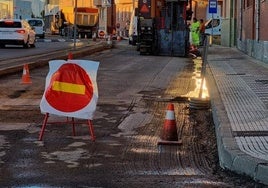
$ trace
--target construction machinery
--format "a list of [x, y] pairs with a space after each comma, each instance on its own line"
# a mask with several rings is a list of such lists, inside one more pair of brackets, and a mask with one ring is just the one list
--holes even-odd
[[[81, 37], [82, 38], [91, 38], [93, 33], [97, 30], [96, 29], [98, 21], [98, 9], [96, 8], [80, 7], [75, 8], [71, 6], [67, 6], [69, 7], [61, 7], [60, 11], [53, 15], [53, 18], [50, 25], [50, 29], [52, 34], [60, 34], [64, 36], [71, 37], [75, 36], [74, 35], [74, 28], [76, 24], [77, 33], [76, 31], [77, 36]], [[77, 18], [75, 24], [75, 14]]]
[[155, 55], [178, 56], [185, 56], [188, 54], [189, 46], [189, 28], [187, 22], [191, 16], [191, 9], [190, 2], [187, 0], [139, 0], [138, 7], [138, 40], [137, 44], [141, 55], [150, 54]]

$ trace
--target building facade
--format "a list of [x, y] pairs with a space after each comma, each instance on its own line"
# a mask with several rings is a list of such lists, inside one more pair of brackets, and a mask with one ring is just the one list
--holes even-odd
[[14, 7], [14, 15], [13, 17], [17, 19], [22, 19], [31, 18], [32, 16], [32, 3], [30, 1], [16, 0], [15, 0]]
[[[222, 21], [221, 37], [220, 44], [223, 46], [236, 47], [248, 55], [261, 61], [268, 64], [268, 31], [267, 33], [268, 25], [268, 16], [267, 12], [268, 8], [268, 0], [217, 0], [218, 3], [220, 14]], [[208, 18], [209, 14], [207, 13], [209, 0], [192, 0], [194, 16], [198, 18]]]
[[38, 0], [24, 0], [27, 1], [31, 2], [32, 6], [31, 5], [32, 11], [32, 13], [34, 17], [42, 17], [41, 13], [44, 9], [44, 1]]
[[0, 19], [5, 18], [9, 18], [24, 19], [32, 17], [32, 16], [39, 17], [41, 16], [41, 12], [43, 9], [43, 2], [40, 0], [1, 0], [0, 3]]
[[[117, 0], [115, 1], [116, 7], [116, 20], [115, 22], [116, 32], [118, 35], [128, 37], [128, 33], [129, 29], [131, 16], [133, 10], [134, 12], [135, 8], [135, 1], [131, 0]], [[137, 4], [136, 2], [136, 6], [137, 8]]]
[[0, 3], [0, 19], [7, 18], [13, 18], [14, 10], [14, 0], [1, 0]]
[[250, 56], [251, 56], [268, 64], [268, 31], [267, 33], [268, 25], [268, 16], [267, 12], [268, 8], [268, 0], [239, 0], [237, 4], [236, 10], [237, 14], [237, 48]]

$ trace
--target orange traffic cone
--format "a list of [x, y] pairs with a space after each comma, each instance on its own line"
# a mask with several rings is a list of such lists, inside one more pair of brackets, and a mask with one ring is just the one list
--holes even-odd
[[71, 59], [69, 60], [73, 59], [73, 55], [70, 51], [68, 54], [68, 59]]
[[31, 84], [32, 83], [30, 77], [28, 64], [24, 64], [23, 71], [22, 79], [21, 83], [24, 84]]
[[167, 107], [165, 120], [161, 136], [161, 141], [158, 142], [158, 144], [181, 144], [181, 141], [178, 140], [178, 137], [176, 123], [175, 117], [174, 106], [172, 103], [169, 103]]

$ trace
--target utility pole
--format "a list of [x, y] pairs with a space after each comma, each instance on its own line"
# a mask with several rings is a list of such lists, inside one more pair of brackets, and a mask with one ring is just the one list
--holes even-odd
[[76, 28], [77, 22], [77, 0], [75, 0], [75, 5], [74, 10], [75, 8], [74, 22], [74, 45], [73, 46], [75, 51], [76, 49], [76, 40], [77, 26]]

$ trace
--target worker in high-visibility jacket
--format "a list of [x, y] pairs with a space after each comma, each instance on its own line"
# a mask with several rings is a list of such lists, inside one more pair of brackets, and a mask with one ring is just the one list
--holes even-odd
[[196, 20], [198, 19], [194, 18], [193, 19], [193, 23], [191, 25], [191, 35], [192, 45], [197, 46], [199, 46], [200, 42], [200, 31], [199, 33], [200, 29], [199, 30], [200, 26], [200, 22]]

